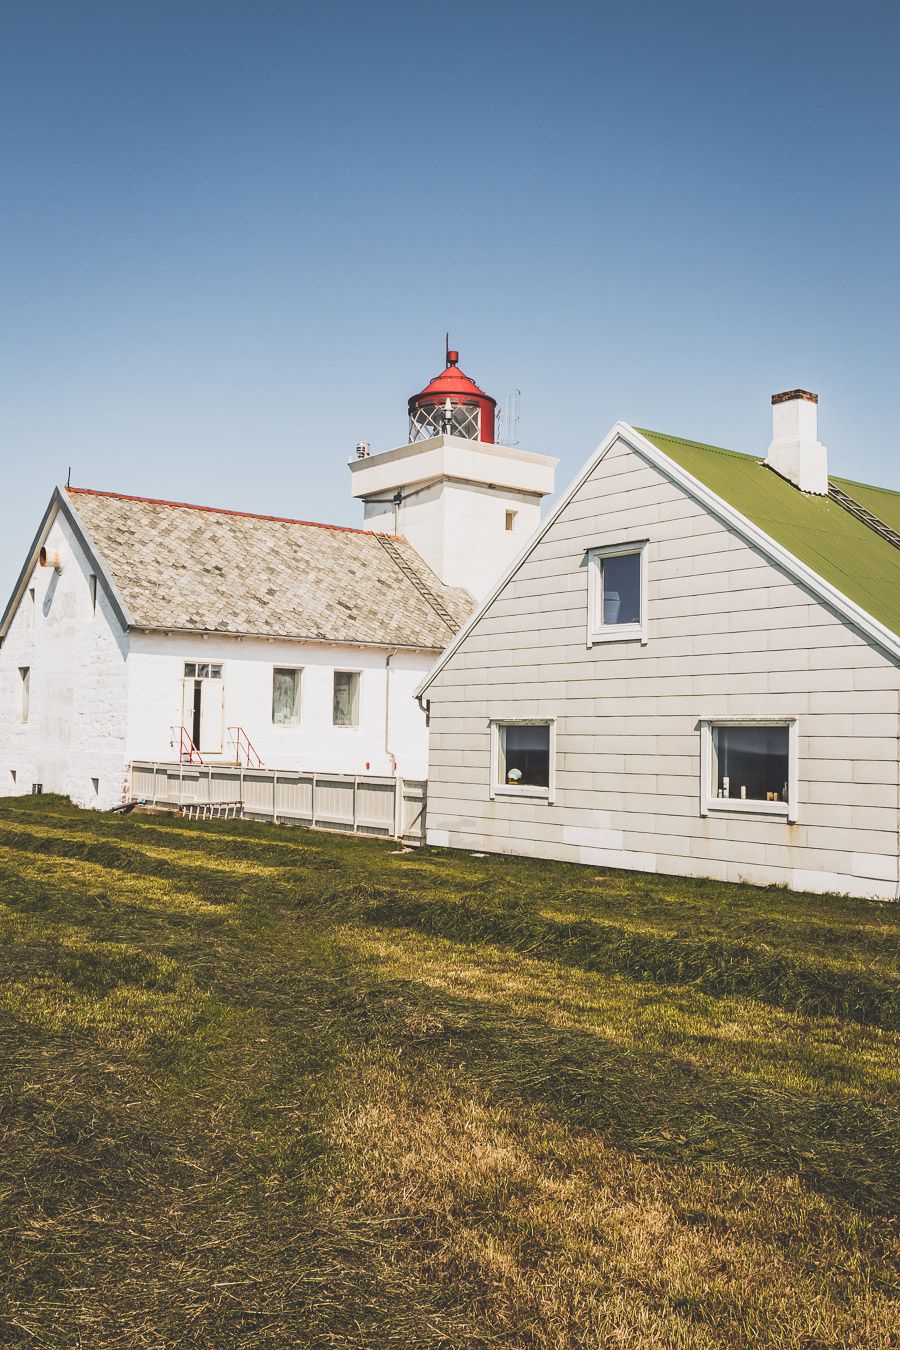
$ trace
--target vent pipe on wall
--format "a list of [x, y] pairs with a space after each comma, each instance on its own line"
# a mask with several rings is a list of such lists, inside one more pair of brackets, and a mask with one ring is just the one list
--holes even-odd
[[817, 426], [817, 410], [818, 396], [805, 390], [796, 389], [772, 396], [773, 414], [773, 438], [768, 448], [766, 461], [769, 466], [804, 492], [822, 495], [828, 495], [827, 449], [818, 441]]
[[41, 567], [48, 567], [53, 569], [56, 573], [61, 574], [65, 565], [59, 552], [48, 550], [45, 546], [42, 546], [39, 554], [39, 562]]

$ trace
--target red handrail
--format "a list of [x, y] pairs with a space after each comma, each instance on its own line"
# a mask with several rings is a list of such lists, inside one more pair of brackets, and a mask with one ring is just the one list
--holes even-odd
[[[187, 756], [187, 762], [192, 763], [197, 762], [203, 766], [204, 762], [186, 727], [182, 726], [178, 728], [179, 734], [179, 749], [180, 761], [184, 762]], [[173, 733], [175, 729], [173, 726]]]
[[263, 761], [253, 746], [246, 732], [241, 726], [236, 727], [229, 727], [228, 730], [235, 747], [235, 757], [238, 764], [244, 763], [242, 755], [246, 756], [246, 768], [263, 768]]

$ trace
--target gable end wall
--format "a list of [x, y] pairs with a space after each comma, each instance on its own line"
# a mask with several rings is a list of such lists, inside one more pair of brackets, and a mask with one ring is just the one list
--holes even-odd
[[[618, 439], [430, 685], [429, 842], [659, 872], [896, 898], [898, 878], [900, 674], [895, 663]], [[743, 716], [795, 716], [798, 720], [798, 823], [751, 813], [700, 815], [700, 718]], [[583, 556], [590, 547], [649, 539], [649, 641], [586, 645], [587, 572]], [[557, 718], [555, 803], [490, 800], [490, 718]]]

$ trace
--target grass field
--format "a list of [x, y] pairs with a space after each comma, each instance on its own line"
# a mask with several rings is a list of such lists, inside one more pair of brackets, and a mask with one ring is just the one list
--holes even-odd
[[227, 821], [204, 824], [79, 812], [56, 797], [0, 802], [0, 1344], [13, 1348], [350, 1347], [680, 1347], [900, 1347], [900, 907], [426, 849]]

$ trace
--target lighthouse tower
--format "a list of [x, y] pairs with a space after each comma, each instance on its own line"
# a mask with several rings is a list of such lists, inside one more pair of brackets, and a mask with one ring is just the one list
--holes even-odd
[[485, 595], [540, 523], [541, 500], [553, 490], [557, 459], [494, 443], [496, 401], [459, 369], [457, 351], [447, 351], [446, 368], [409, 402], [409, 444], [369, 456], [367, 446], [358, 446], [358, 458], [350, 462], [353, 495], [363, 501], [366, 528], [403, 535], [446, 585], [465, 587], [477, 600]]

